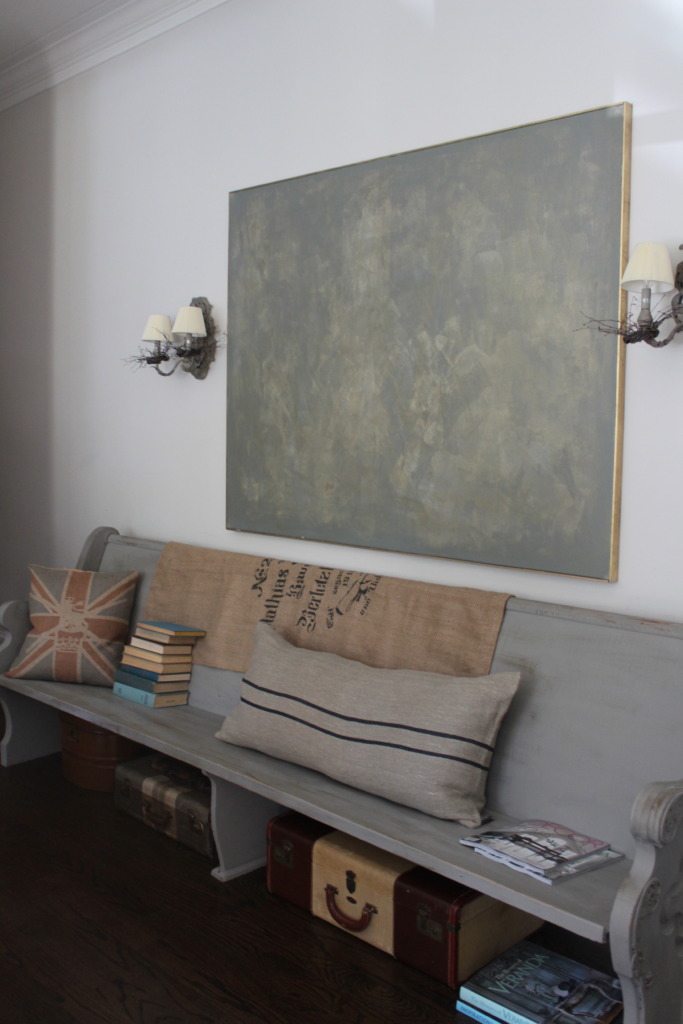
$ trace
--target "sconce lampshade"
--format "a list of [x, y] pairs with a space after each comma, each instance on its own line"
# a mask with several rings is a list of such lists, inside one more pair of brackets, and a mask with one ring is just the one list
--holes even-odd
[[672, 266], [668, 249], [663, 243], [639, 243], [635, 248], [629, 260], [621, 282], [621, 287], [626, 290], [636, 292], [648, 286], [652, 292], [665, 292], [673, 289], [674, 285]]
[[151, 342], [160, 342], [164, 340], [170, 341], [171, 337], [171, 318], [167, 315], [150, 315], [147, 321], [142, 337], [142, 341]]
[[174, 334], [188, 334], [197, 337], [205, 337], [207, 333], [203, 313], [199, 307], [195, 306], [184, 306], [179, 309], [172, 329]]

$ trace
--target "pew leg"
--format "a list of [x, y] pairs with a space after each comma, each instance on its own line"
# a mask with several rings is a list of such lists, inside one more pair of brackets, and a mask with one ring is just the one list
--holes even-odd
[[280, 805], [208, 773], [211, 784], [211, 806], [212, 826], [220, 865], [213, 869], [212, 875], [220, 881], [226, 881], [262, 866], [266, 863], [266, 827], [269, 819], [285, 810]]

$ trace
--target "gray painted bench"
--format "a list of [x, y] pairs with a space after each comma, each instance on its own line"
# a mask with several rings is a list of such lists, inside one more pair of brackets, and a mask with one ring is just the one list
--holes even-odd
[[[625, 1024], [673, 1024], [683, 1017], [683, 626], [511, 598], [508, 603], [491, 670], [521, 669], [523, 682], [501, 731], [488, 786], [488, 803], [496, 822], [527, 817], [546, 817], [606, 839], [627, 859], [550, 887], [475, 854], [457, 842], [466, 829], [337, 783], [312, 771], [214, 739], [222, 717], [239, 701], [240, 675], [194, 665], [189, 706], [158, 712], [116, 698], [105, 688], [0, 678], [0, 697], [7, 723], [0, 751], [3, 766], [17, 763], [60, 750], [59, 711], [65, 711], [202, 769], [211, 780], [213, 824], [219, 863], [213, 874], [223, 881], [265, 863], [265, 822], [282, 808], [294, 809], [528, 912], [585, 939], [609, 944], [612, 962], [625, 990]], [[99, 528], [87, 539], [77, 567], [84, 569], [137, 569], [142, 575], [135, 614], [139, 614], [163, 543], [124, 537], [111, 528]], [[0, 649], [0, 673], [10, 665], [29, 626], [26, 602], [11, 602], [0, 609], [0, 624], [9, 632]]]

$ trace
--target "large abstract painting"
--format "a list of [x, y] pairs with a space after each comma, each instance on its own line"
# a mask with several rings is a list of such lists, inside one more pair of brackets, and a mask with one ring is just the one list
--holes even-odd
[[230, 198], [227, 528], [603, 579], [616, 576], [620, 479], [623, 356], [620, 340], [581, 328], [588, 315], [617, 320], [623, 310], [619, 279], [625, 248], [630, 138], [630, 106], [622, 104], [233, 192]]

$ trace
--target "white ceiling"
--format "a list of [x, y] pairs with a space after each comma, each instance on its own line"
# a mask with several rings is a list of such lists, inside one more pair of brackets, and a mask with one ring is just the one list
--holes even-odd
[[230, 0], [0, 0], [0, 111], [207, 11]]

